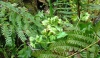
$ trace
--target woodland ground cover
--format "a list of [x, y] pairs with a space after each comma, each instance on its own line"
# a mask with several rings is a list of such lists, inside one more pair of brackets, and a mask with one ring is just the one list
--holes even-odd
[[[99, 7], [100, 1], [98, 0], [92, 1], [88, 0], [73, 0], [69, 1], [61, 0], [63, 1], [57, 0], [54, 1], [50, 0], [38, 0], [39, 3], [43, 3], [40, 5], [34, 0], [29, 1], [25, 0], [20, 1], [18, 0], [13, 1], [7, 0], [9, 1], [4, 0], [6, 1], [0, 1], [0, 57], [3, 58], [100, 58], [100, 36], [100, 19], [99, 12], [100, 8]], [[33, 8], [33, 4], [35, 5]], [[29, 3], [32, 2], [31, 4]], [[37, 7], [35, 6], [38, 5]]]

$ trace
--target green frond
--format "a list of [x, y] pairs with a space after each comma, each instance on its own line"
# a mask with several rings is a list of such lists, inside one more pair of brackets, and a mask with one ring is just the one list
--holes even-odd
[[[90, 43], [95, 42], [96, 38], [93, 38], [88, 35], [80, 34], [69, 34], [68, 38], [69, 36], [70, 39], [68, 40], [72, 40], [71, 39], [74, 40], [85, 42], [89, 44]], [[72, 38], [70, 38], [70, 37], [71, 37]]]
[[9, 24], [4, 24], [2, 28], [2, 33], [5, 37], [7, 47], [8, 46], [12, 46], [13, 44], [13, 43], [10, 30], [9, 31], [9, 27], [10, 29]]
[[7, 3], [0, 1], [0, 4], [8, 9], [9, 11], [14, 12], [18, 15], [22, 16], [22, 18], [26, 17], [27, 19], [28, 20], [29, 20], [35, 24], [37, 26], [41, 28], [41, 26], [40, 22], [36, 21], [33, 16], [29, 13], [28, 13], [26, 8], [24, 6], [23, 8], [19, 7], [17, 8], [13, 6], [14, 5], [8, 2]]
[[[1, 18], [0, 23], [3, 27], [4, 21], [8, 23], [8, 24], [13, 26], [13, 31], [15, 31], [15, 35], [17, 32], [17, 34], [22, 41], [24, 42], [26, 39], [27, 41], [26, 36], [30, 36], [28, 37], [32, 36], [35, 36], [37, 32], [37, 35], [39, 30], [40, 32], [42, 28], [43, 28], [41, 23], [39, 22], [41, 21], [39, 16], [38, 18], [39, 15], [34, 16], [29, 13], [28, 12], [26, 8], [24, 7], [20, 8], [22, 7], [16, 7], [15, 5], [8, 2], [7, 3], [5, 2], [0, 1], [0, 3], [2, 7], [1, 9], [0, 7], [1, 12], [0, 13], [0, 20]], [[9, 28], [8, 29], [9, 31]]]
[[[82, 31], [78, 29], [76, 30], [70, 30], [68, 33], [68, 37], [66, 39], [57, 41], [56, 43], [56, 41], [50, 44], [49, 48], [51, 52], [56, 52], [55, 57], [57, 54], [61, 54], [59, 55], [62, 56], [67, 57], [69, 54], [69, 52], [74, 50], [75, 53], [76, 51], [79, 52], [80, 52], [81, 58], [82, 57], [84, 58], [93, 57], [91, 56], [96, 57], [98, 54], [98, 50], [99, 52], [98, 48], [99, 48], [97, 44], [96, 43], [94, 47], [94, 45], [91, 47], [90, 47], [87, 49], [81, 52], [80, 51], [85, 48], [97, 41], [97, 37], [92, 34], [84, 34], [86, 33]], [[43, 57], [47, 57], [50, 55], [46, 54], [45, 54], [41, 53], [46, 56]], [[81, 53], [85, 52], [85, 54], [81, 54]], [[77, 58], [77, 55], [73, 56]], [[87, 56], [84, 56], [85, 55]]]
[[15, 28], [16, 30], [16, 24], [17, 24], [15, 19], [16, 19], [17, 14], [14, 12], [10, 12], [9, 15], [9, 21], [11, 21], [11, 23]]
[[37, 58], [66, 58], [66, 57], [58, 55], [50, 54], [41, 54], [40, 57]]

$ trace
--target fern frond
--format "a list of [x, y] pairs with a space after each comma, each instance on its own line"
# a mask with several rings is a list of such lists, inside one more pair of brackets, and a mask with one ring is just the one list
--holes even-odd
[[[23, 8], [19, 7], [18, 8], [14, 7], [11, 3], [7, 2], [7, 3], [0, 1], [0, 4], [8, 9], [10, 10], [8, 11], [12, 11], [18, 14], [18, 15], [22, 15], [20, 16], [25, 17], [35, 24], [36, 26], [41, 27], [41, 26], [40, 22], [36, 21], [33, 16], [29, 13], [28, 13], [26, 8], [24, 6]], [[39, 23], [39, 24], [38, 25], [38, 23]]]
[[66, 57], [58, 55], [50, 54], [41, 54], [40, 57], [37, 58], [66, 58]]
[[[68, 31], [68, 37], [64, 40], [60, 40], [56, 42], [54, 42], [49, 46], [51, 51], [53, 52], [57, 52], [56, 53], [61, 55], [59, 56], [64, 56], [64, 57], [68, 56], [70, 51], [73, 51], [73, 53], [77, 52], [78, 54], [78, 51], [81, 56], [79, 57], [81, 57], [86, 58], [82, 55], [81, 55], [81, 51], [82, 52], [86, 51], [86, 55], [88, 55], [85, 57], [93, 57], [91, 56], [96, 57], [97, 57], [99, 49], [98, 51], [97, 48], [98, 50], [98, 45], [96, 44], [97, 40], [97, 37], [93, 34], [86, 34], [85, 32], [78, 29], [75, 30], [72, 30]], [[75, 56], [73, 55], [75, 57], [77, 57], [75, 53]], [[46, 56], [49, 54], [45, 55]]]
[[[77, 34], [71, 34], [70, 33], [69, 38], [71, 37], [73, 38], [69, 39], [70, 41], [71, 39], [74, 40], [85, 42], [89, 44], [95, 41], [96, 39], [89, 36], [89, 35]], [[88, 39], [88, 40], [87, 41], [87, 39]]]
[[23, 32], [22, 27], [22, 22], [21, 21], [22, 17], [19, 15], [17, 15], [16, 19], [18, 28], [17, 28], [16, 32], [17, 30], [18, 35], [23, 42], [27, 39], [26, 38]]
[[8, 46], [12, 46], [13, 44], [13, 43], [10, 30], [8, 29], [10, 28], [8, 24], [4, 24], [2, 28], [2, 33], [5, 37], [7, 47]]

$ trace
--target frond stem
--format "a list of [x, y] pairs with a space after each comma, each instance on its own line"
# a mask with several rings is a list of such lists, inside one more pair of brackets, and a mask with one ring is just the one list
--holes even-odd
[[97, 43], [98, 43], [99, 40], [97, 40], [97, 41], [91, 44], [78, 52], [75, 53], [65, 58], [69, 58], [85, 50]]

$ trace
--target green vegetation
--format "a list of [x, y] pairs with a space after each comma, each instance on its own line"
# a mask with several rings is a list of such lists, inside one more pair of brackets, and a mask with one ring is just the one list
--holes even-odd
[[[83, 1], [79, 0], [72, 0], [68, 1], [64, 0], [60, 1], [61, 0], [57, 0], [52, 3], [50, 2], [53, 0], [47, 0], [48, 1], [44, 3], [45, 5], [48, 6], [48, 12], [47, 14], [44, 9], [41, 11], [38, 10], [37, 13], [30, 12], [28, 8], [19, 4], [17, 2], [15, 3], [0, 1], [0, 57], [3, 58], [100, 58], [100, 19], [98, 15], [99, 15], [99, 0], [94, 1], [86, 0]], [[45, 0], [40, 0], [43, 1]], [[21, 1], [22, 3], [22, 0]], [[48, 5], [47, 4], [48, 3]]]

